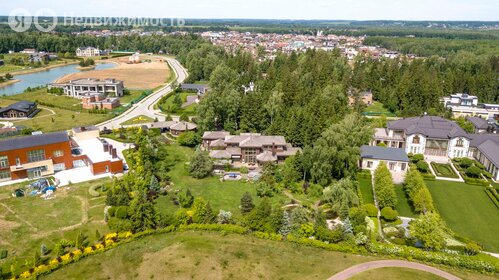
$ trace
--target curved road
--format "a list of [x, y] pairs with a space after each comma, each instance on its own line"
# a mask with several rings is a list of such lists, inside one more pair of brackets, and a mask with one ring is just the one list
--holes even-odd
[[[105, 127], [112, 129], [121, 127], [120, 124], [130, 119], [143, 115], [153, 118], [157, 118], [161, 121], [163, 121], [165, 117], [159, 114], [159, 110], [154, 110], [154, 105], [158, 102], [160, 98], [168, 94], [173, 91], [171, 83], [159, 89], [131, 107], [120, 115], [114, 118], [104, 122], [97, 125], [96, 126], [101, 129]], [[176, 82], [181, 83], [186, 79], [187, 75], [187, 71], [176, 59], [172, 58], [166, 58], [168, 63], [176, 74]]]
[[449, 273], [433, 267], [418, 263], [406, 261], [396, 260], [382, 260], [376, 261], [368, 262], [353, 266], [332, 276], [327, 280], [345, 280], [350, 278], [359, 273], [369, 270], [386, 267], [398, 267], [419, 270], [434, 274], [445, 279], [454, 280], [459, 280], [461, 279]]

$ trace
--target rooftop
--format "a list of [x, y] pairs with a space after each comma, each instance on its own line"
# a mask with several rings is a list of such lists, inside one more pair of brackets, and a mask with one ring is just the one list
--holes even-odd
[[8, 111], [12, 109], [23, 112], [28, 112], [32, 109], [37, 105], [35, 102], [27, 101], [20, 101], [3, 108], [0, 108], [0, 113], [2, 113]]
[[22, 137], [17, 137], [9, 139], [4, 140], [0, 140], [0, 152], [13, 150], [34, 147], [47, 145], [66, 142], [69, 142], [69, 135], [65, 132], [55, 132], [53, 133], [41, 134]]
[[395, 161], [410, 162], [404, 149], [395, 148], [391, 148], [376, 146], [369, 146], [365, 145], [361, 147], [361, 158], [367, 158], [383, 160], [391, 161]]
[[119, 158], [113, 159], [110, 153], [104, 151], [103, 143], [101, 142], [99, 138], [93, 138], [89, 139], [76, 141], [79, 147], [82, 151], [82, 154], [87, 156], [90, 161], [94, 163], [109, 161], [119, 160]]
[[488, 121], [479, 117], [467, 117], [466, 119], [471, 123], [472, 123], [475, 128], [480, 129], [487, 129], [489, 126]]
[[456, 123], [437, 116], [424, 116], [420, 117], [414, 117], [402, 119], [388, 122], [387, 128], [393, 130], [403, 130], [406, 135], [421, 134], [425, 136], [430, 138], [441, 139], [447, 139], [457, 137], [464, 137], [468, 138], [467, 133], [458, 125]]

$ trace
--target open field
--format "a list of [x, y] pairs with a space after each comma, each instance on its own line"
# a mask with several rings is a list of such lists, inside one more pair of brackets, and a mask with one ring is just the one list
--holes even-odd
[[113, 78], [124, 81], [125, 88], [133, 89], [152, 89], [162, 85], [167, 81], [170, 75], [170, 70], [168, 65], [164, 59], [155, 57], [145, 56], [141, 57], [144, 59], [150, 59], [152, 62], [144, 62], [137, 64], [127, 64], [128, 60], [128, 56], [113, 59], [105, 60], [105, 62], [114, 62], [118, 64], [116, 68], [101, 70], [92, 70], [64, 75], [66, 76], [60, 78], [55, 82], [65, 82], [76, 79], [85, 78], [99, 78], [97, 79]]
[[52, 248], [54, 244], [62, 239], [74, 240], [79, 231], [88, 236], [88, 241], [93, 243], [96, 239], [96, 229], [103, 234], [108, 231], [103, 220], [104, 216], [103, 212], [105, 196], [95, 197], [88, 196], [88, 188], [92, 185], [100, 185], [110, 181], [107, 179], [83, 183], [59, 189], [55, 192], [56, 197], [50, 200], [44, 200], [37, 196], [33, 197], [13, 198], [10, 193], [17, 188], [25, 186], [29, 183], [21, 183], [17, 185], [7, 186], [0, 188], [0, 237], [0, 250], [8, 250], [8, 257], [0, 262], [3, 273], [8, 272], [13, 261], [18, 258], [19, 263], [24, 263], [24, 259], [33, 257], [36, 251], [40, 250], [41, 244], [45, 244], [48, 248]]
[[50, 104], [54, 106], [63, 108], [67, 110], [80, 111], [82, 110], [81, 106], [81, 102], [79, 99], [70, 97], [63, 95], [59, 95], [48, 93], [46, 88], [42, 88], [30, 92], [26, 92], [19, 94], [4, 97], [0, 98], [1, 99], [20, 101], [21, 100], [26, 100], [36, 102], [40, 102], [43, 104]]
[[472, 239], [484, 245], [486, 251], [499, 252], [499, 240], [496, 235], [499, 231], [499, 211], [486, 195], [483, 187], [465, 184], [465, 183], [445, 181], [425, 181], [432, 195], [436, 208], [449, 227], [458, 234]]
[[[353, 265], [378, 259], [378, 257], [357, 256], [296, 245], [285, 242], [279, 242], [257, 239], [253, 237], [230, 234], [226, 235], [212, 232], [185, 232], [162, 235], [153, 235], [134, 242], [129, 243], [104, 253], [86, 258], [77, 263], [69, 265], [41, 279], [165, 279], [166, 274], [169, 279], [325, 279]], [[378, 276], [386, 276], [395, 271], [400, 276], [411, 280], [410, 276], [418, 276], [422, 274], [400, 269], [381, 270]], [[492, 277], [459, 271], [451, 272], [465, 279], [493, 279]]]

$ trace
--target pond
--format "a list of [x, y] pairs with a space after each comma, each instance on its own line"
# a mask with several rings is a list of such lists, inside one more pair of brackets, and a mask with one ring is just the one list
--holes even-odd
[[[12, 95], [19, 94], [29, 87], [33, 87], [44, 86], [48, 84], [53, 82], [59, 78], [65, 75], [83, 71], [78, 69], [79, 66], [76, 64], [70, 64], [72, 65], [67, 65], [50, 69], [46, 71], [37, 72], [28, 74], [18, 75], [13, 78], [20, 81], [17, 83], [0, 88], [0, 95]], [[105, 63], [101, 64], [97, 64], [95, 67], [95, 70], [101, 70], [113, 68], [117, 65], [113, 63]]]

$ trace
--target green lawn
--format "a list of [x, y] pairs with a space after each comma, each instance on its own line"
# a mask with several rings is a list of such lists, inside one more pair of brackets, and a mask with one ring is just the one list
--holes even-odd
[[403, 188], [403, 185], [396, 185], [397, 202], [396, 209], [400, 216], [407, 217], [417, 217], [417, 214], [414, 212], [412, 207], [409, 202], [405, 192]]
[[139, 97], [144, 91], [145, 90], [130, 90], [130, 93], [121, 97], [120, 98], [120, 103], [123, 105], [125, 105], [129, 103], [133, 100]]
[[466, 183], [443, 181], [425, 181], [432, 195], [435, 204], [439, 212], [449, 227], [458, 234], [472, 239], [484, 245], [486, 251], [499, 252], [499, 238], [497, 238], [499, 230], [499, 211], [486, 195], [483, 187], [465, 184]]
[[369, 106], [368, 105], [364, 111], [367, 112], [385, 113], [389, 113], [391, 114], [384, 106], [381, 102], [377, 101], [373, 101], [373, 104]]
[[[184, 108], [182, 108], [178, 110], [170, 110], [172, 109], [169, 109], [174, 107], [173, 102], [175, 95], [175, 93], [171, 93], [165, 98], [160, 101], [160, 109], [165, 113], [171, 113], [180, 115], [181, 114], [185, 113], [191, 116], [196, 114], [197, 108], [198, 105], [195, 103], [188, 106]], [[187, 102], [186, 101], [187, 96], [192, 96], [197, 94], [193, 92], [182, 91], [180, 94], [183, 103]]]
[[454, 178], [459, 178], [459, 176], [455, 173], [450, 164], [445, 164], [433, 162], [431, 162], [431, 164], [437, 176], [441, 177]]
[[[200, 196], [210, 202], [213, 209], [218, 212], [219, 209], [231, 211], [235, 214], [239, 212], [238, 209], [242, 195], [247, 191], [252, 194], [254, 202], [257, 203], [261, 200], [256, 195], [256, 188], [254, 183], [238, 181], [227, 181], [221, 182], [219, 176], [212, 176], [202, 179], [196, 179], [190, 176], [188, 172], [188, 168], [186, 164], [194, 153], [193, 149], [176, 145], [177, 144], [170, 144], [167, 149], [169, 159], [173, 165], [169, 173], [175, 189], [184, 191], [189, 188], [194, 196]], [[289, 199], [281, 194], [275, 196], [270, 200], [273, 202], [284, 202]], [[171, 203], [171, 200], [165, 200], [166, 203]]]
[[0, 187], [0, 234], [1, 238], [0, 250], [8, 250], [8, 257], [0, 262], [3, 273], [9, 272], [11, 263], [17, 259], [21, 266], [17, 271], [26, 270], [23, 266], [25, 259], [33, 257], [36, 251], [40, 250], [41, 244], [45, 244], [50, 250], [60, 239], [74, 240], [80, 231], [88, 236], [88, 242], [92, 243], [96, 242], [96, 230], [103, 234], [109, 231], [103, 221], [105, 196], [95, 198], [88, 195], [88, 188], [92, 185], [107, 183], [108, 179], [77, 184], [57, 190], [53, 199], [49, 200], [44, 200], [38, 196], [31, 197], [15, 198], [11, 196], [12, 191], [20, 187], [24, 187], [29, 183], [22, 183], [15, 185]]
[[372, 182], [371, 177], [364, 177], [359, 176], [357, 179], [364, 204], [368, 204], [369, 203], [374, 204], [374, 198], [372, 188]]
[[144, 115], [141, 115], [134, 118], [130, 119], [129, 119], [119, 125], [133, 125], [138, 124], [149, 123], [154, 122], [154, 119]]
[[80, 111], [82, 110], [81, 105], [81, 100], [71, 97], [52, 94], [47, 92], [46, 88], [42, 88], [44, 89], [39, 89], [31, 92], [27, 92], [10, 96], [4, 97], [5, 99], [9, 99], [18, 101], [21, 100], [25, 100], [37, 102], [41, 102], [45, 104], [50, 104], [67, 110]]

